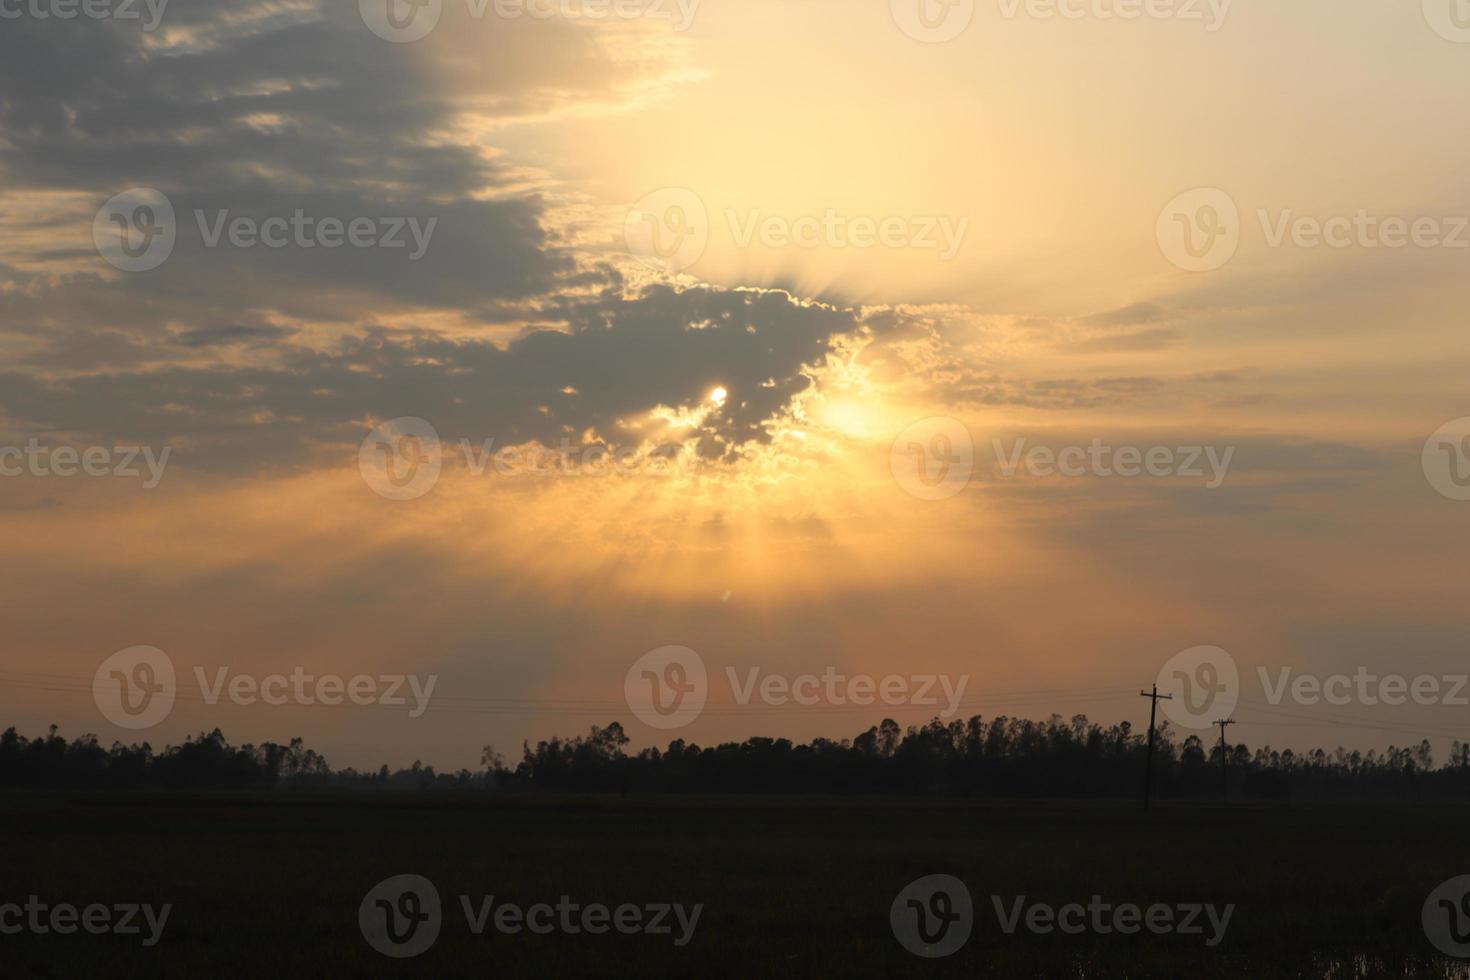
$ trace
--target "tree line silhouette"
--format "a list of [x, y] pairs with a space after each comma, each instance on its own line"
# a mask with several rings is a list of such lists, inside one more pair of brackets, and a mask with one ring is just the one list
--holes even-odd
[[[91, 789], [231, 789], [314, 788], [592, 792], [874, 793], [1096, 798], [1137, 796], [1143, 775], [1147, 737], [1125, 722], [1105, 728], [1078, 714], [1068, 722], [1056, 715], [1044, 722], [1004, 717], [985, 720], [979, 716], [906, 728], [888, 719], [849, 740], [814, 739], [801, 745], [784, 738], [759, 737], [704, 747], [675, 738], [667, 747], [627, 753], [628, 739], [620, 723], [592, 727], [586, 735], [523, 744], [522, 758], [512, 768], [492, 746], [483, 748], [480, 770], [442, 773], [416, 762], [408, 769], [367, 771], [332, 768], [325, 758], [296, 739], [288, 743], [232, 746], [218, 729], [156, 752], [148, 743], [103, 747], [94, 734], [67, 742], [53, 725], [46, 736], [29, 740], [10, 728], [0, 735], [0, 788]], [[1428, 741], [1402, 748], [1297, 752], [1232, 744], [1223, 760], [1232, 796], [1261, 799], [1464, 799], [1470, 796], [1470, 744], [1455, 743], [1450, 760], [1436, 767]], [[1221, 794], [1221, 747], [1191, 733], [1181, 739], [1166, 723], [1157, 730], [1153, 780], [1159, 798], [1212, 798]]]

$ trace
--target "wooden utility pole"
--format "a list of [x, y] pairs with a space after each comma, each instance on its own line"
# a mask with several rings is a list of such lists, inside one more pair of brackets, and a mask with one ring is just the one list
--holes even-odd
[[1151, 795], [1151, 774], [1155, 740], [1155, 726], [1157, 702], [1161, 699], [1172, 699], [1172, 695], [1160, 695], [1157, 691], [1157, 685], [1153, 684], [1152, 692], [1140, 692], [1140, 696], [1151, 699], [1150, 717], [1147, 746], [1147, 758], [1144, 791], [1144, 809], [1149, 810]]
[[1226, 726], [1235, 723], [1233, 719], [1223, 719], [1211, 723], [1219, 726], [1221, 731], [1220, 744], [1222, 780], [1222, 802], [1228, 803], [1227, 747], [1226, 738]]

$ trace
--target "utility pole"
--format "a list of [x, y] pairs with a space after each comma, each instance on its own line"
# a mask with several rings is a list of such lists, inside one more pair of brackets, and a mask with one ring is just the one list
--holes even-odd
[[1160, 699], [1173, 699], [1171, 694], [1160, 695], [1157, 691], [1157, 685], [1153, 684], [1152, 692], [1140, 692], [1140, 696], [1151, 699], [1150, 717], [1147, 747], [1147, 759], [1144, 790], [1144, 809], [1149, 810], [1151, 795], [1151, 774], [1155, 740], [1155, 726], [1157, 703]]
[[1228, 803], [1227, 747], [1226, 738], [1226, 726], [1235, 723], [1233, 719], [1223, 719], [1211, 723], [1219, 726], [1221, 731], [1220, 745], [1221, 757], [1222, 785], [1222, 802]]
[[1467, 793], [1470, 793], [1470, 740], [1468, 740], [1460, 745], [1461, 763], [1461, 769], [1465, 776], [1464, 782], [1466, 783]]

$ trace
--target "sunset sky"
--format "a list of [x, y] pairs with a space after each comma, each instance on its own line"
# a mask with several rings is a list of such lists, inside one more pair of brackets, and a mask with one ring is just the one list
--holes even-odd
[[[1470, 414], [1469, 33], [1433, 0], [1392, 4], [1158, 2], [1194, 16], [1106, 17], [1124, 0], [1071, 0], [1072, 18], [1001, 0], [925, 7], [964, 26], [942, 43], [915, 38], [910, 0], [643, 0], [639, 17], [565, 0], [562, 8], [435, 0], [436, 24], [417, 41], [379, 37], [389, 0], [171, 0], [159, 20], [0, 18], [0, 446], [169, 448], [161, 479], [48, 472], [0, 476], [0, 727], [166, 744], [218, 726], [236, 743], [303, 737], [337, 765], [475, 767], [480, 753], [622, 720], [635, 746], [765, 735], [848, 738], [887, 717], [919, 724], [933, 707], [733, 704], [724, 673], [968, 676], [961, 713], [1147, 722], [1146, 689], [1179, 651], [1207, 644], [1229, 651], [1244, 678], [1232, 739], [1256, 746], [1378, 747], [1470, 737], [1470, 705], [1264, 705], [1258, 673], [1454, 675], [1468, 671], [1465, 587], [1470, 506], [1430, 463], [1432, 433]], [[419, 718], [395, 707], [208, 704], [184, 693], [165, 721], [142, 733], [115, 726], [93, 703], [93, 674], [114, 652], [156, 646], [192, 685], [193, 672], [436, 675], [432, 702]], [[1215, 487], [1207, 476], [1007, 473], [1005, 453], [1025, 447], [1207, 447], [1230, 463]], [[642, 655], [670, 645], [696, 650], [712, 674], [708, 708], [673, 733], [642, 725], [624, 701], [625, 676]], [[211, 243], [212, 228], [300, 213], [319, 219], [398, 219], [407, 248]], [[423, 494], [397, 500], [371, 472], [377, 433], [423, 419], [439, 437], [442, 472]], [[118, 268], [110, 202], [140, 188], [162, 195], [174, 213], [167, 258], [142, 272]], [[938, 500], [903, 470], [910, 441], [934, 450], [934, 432], [969, 434], [968, 479]], [[1202, 231], [1209, 201], [1235, 251], [1194, 272], [1170, 235], [1181, 198]], [[550, 451], [624, 450], [621, 467], [485, 466], [460, 440], [538, 460]], [[1346, 244], [1316, 242], [1293, 223], [1358, 217]], [[646, 219], [687, 248], [670, 259], [645, 246]], [[1390, 248], [1385, 220], [1423, 233]]]

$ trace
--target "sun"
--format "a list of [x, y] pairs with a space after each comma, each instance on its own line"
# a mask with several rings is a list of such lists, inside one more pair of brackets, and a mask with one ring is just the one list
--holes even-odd
[[721, 386], [716, 386], [710, 394], [709, 400], [717, 406], [723, 406], [728, 397], [728, 393], [725, 387]]

